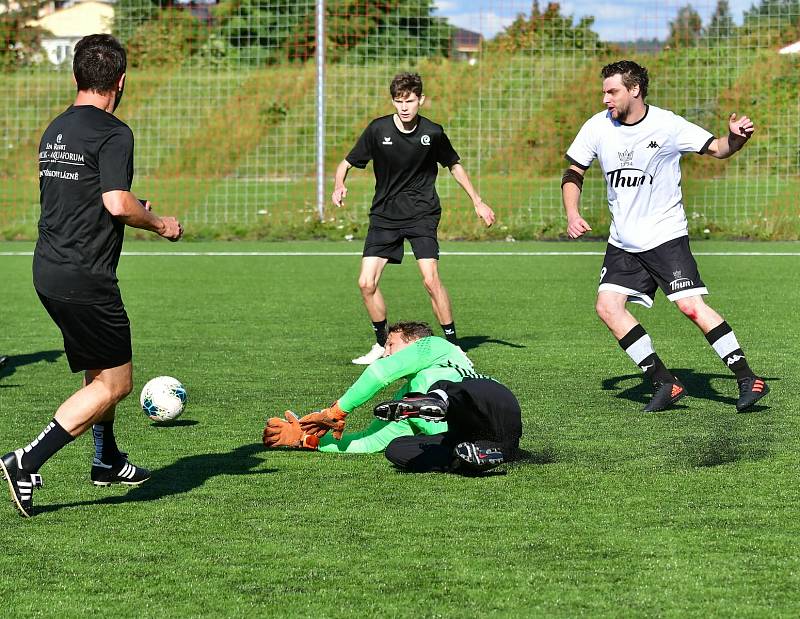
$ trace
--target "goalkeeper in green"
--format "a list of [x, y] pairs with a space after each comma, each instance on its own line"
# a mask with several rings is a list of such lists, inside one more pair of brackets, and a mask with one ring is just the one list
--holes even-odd
[[399, 400], [409, 393], [426, 393], [431, 385], [440, 381], [460, 382], [465, 378], [478, 378], [471, 362], [462, 350], [445, 339], [433, 336], [429, 325], [417, 322], [399, 322], [389, 327], [386, 349], [383, 357], [371, 364], [348, 390], [331, 407], [297, 418], [291, 411], [287, 411], [284, 419], [276, 417], [269, 419], [263, 433], [263, 442], [266, 447], [294, 447], [337, 453], [373, 453], [383, 451], [392, 440], [403, 436], [440, 434], [447, 430], [447, 422], [426, 420], [418, 417], [392, 422], [375, 418], [366, 429], [359, 432], [344, 432], [347, 415], [369, 400], [382, 389], [400, 379], [407, 379], [393, 399]]

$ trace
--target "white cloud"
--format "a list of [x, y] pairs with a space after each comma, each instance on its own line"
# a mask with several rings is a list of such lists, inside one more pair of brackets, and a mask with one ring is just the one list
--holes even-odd
[[494, 36], [514, 21], [514, 17], [501, 16], [493, 12], [482, 13], [478, 12], [476, 13], [463, 13], [451, 15], [447, 15], [449, 22], [455, 26], [483, 34], [485, 38], [490, 38]]
[[434, 8], [440, 12], [448, 14], [455, 13], [459, 6], [458, 2], [447, 0], [435, 0], [434, 4]]

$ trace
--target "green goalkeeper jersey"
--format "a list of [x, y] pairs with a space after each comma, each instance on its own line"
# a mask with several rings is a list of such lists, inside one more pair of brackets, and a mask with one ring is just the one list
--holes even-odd
[[460, 348], [439, 337], [431, 336], [419, 340], [396, 353], [373, 362], [339, 400], [339, 406], [345, 411], [350, 412], [373, 397], [380, 390], [399, 379], [406, 378], [406, 382], [395, 395], [393, 399], [399, 399], [409, 392], [426, 393], [431, 385], [440, 380], [459, 382], [466, 377], [477, 377], [471, 361]]

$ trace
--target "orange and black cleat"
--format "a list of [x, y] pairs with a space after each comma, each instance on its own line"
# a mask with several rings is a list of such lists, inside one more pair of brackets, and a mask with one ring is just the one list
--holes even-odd
[[739, 391], [739, 398], [736, 404], [737, 411], [740, 412], [745, 410], [753, 405], [769, 393], [770, 390], [764, 379], [754, 376], [738, 381]]
[[655, 393], [649, 403], [643, 408], [644, 412], [655, 412], [667, 409], [686, 395], [686, 390], [682, 384], [676, 380], [675, 382], [668, 382], [662, 383], [658, 382], [654, 382]]

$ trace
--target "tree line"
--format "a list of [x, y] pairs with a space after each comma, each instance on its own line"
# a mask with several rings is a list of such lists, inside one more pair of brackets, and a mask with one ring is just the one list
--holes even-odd
[[[113, 31], [128, 48], [131, 67], [172, 66], [188, 61], [204, 65], [259, 66], [280, 63], [304, 63], [316, 55], [316, 21], [314, 0], [221, 0], [218, 4], [180, 3], [175, 0], [117, 0]], [[330, 62], [366, 63], [379, 60], [394, 61], [451, 56], [455, 28], [435, 13], [434, 0], [326, 0], [326, 54]], [[800, 31], [800, 0], [761, 0], [745, 12], [742, 26], [734, 24], [728, 0], [720, 0], [706, 25], [691, 4], [683, 5], [669, 25], [669, 37], [661, 44], [671, 47], [733, 44], [750, 47], [792, 42]], [[588, 54], [606, 52], [612, 48], [593, 31], [594, 17], [565, 15], [559, 2], [550, 2], [542, 9], [538, 0], [532, 2], [530, 12], [519, 14], [512, 23], [491, 40], [484, 42], [484, 53], [539, 54], [578, 50]], [[11, 71], [43, 61], [41, 40], [47, 33], [30, 25], [45, 0], [6, 0], [0, 7], [0, 71]]]

